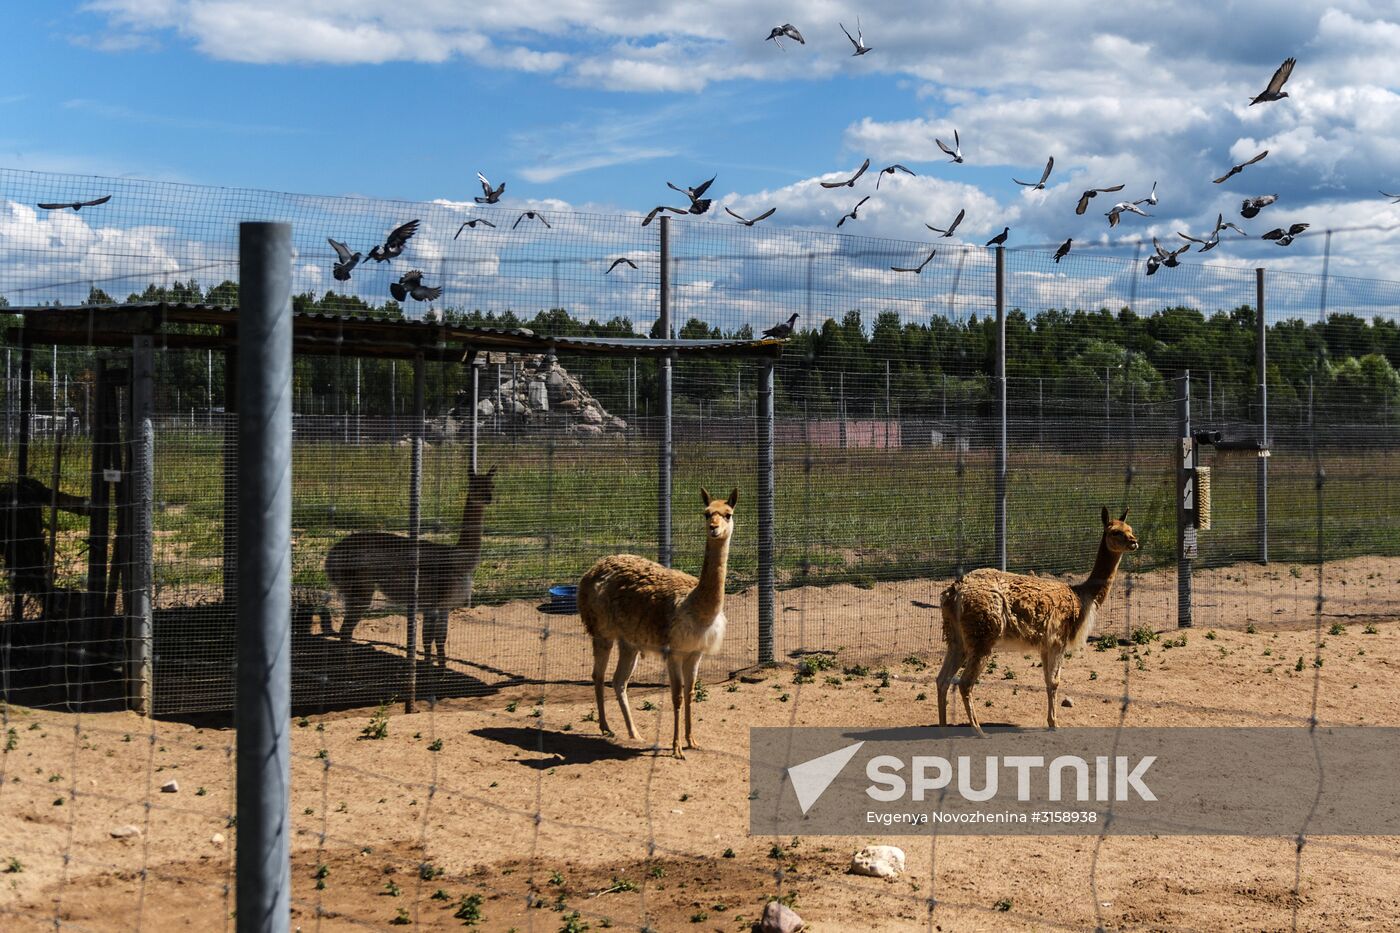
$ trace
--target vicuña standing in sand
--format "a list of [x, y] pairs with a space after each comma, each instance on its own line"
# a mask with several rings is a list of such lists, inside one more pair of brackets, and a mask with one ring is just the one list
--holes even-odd
[[[348, 642], [378, 590], [393, 604], [406, 606], [413, 600], [416, 585], [416, 603], [423, 612], [423, 641], [430, 661], [436, 644], [439, 665], [446, 666], [445, 646], [449, 611], [462, 605], [470, 606], [474, 574], [481, 561], [481, 546], [485, 507], [491, 502], [496, 467], [484, 474], [471, 473], [457, 543], [446, 545], [384, 532], [355, 532], [335, 544], [326, 555], [325, 572], [332, 586], [340, 593], [344, 603], [344, 619], [339, 630], [340, 638]], [[415, 546], [417, 551], [417, 580], [413, 574]]]
[[969, 697], [991, 653], [1000, 645], [1038, 651], [1042, 662], [1048, 701], [1048, 726], [1056, 728], [1056, 695], [1064, 652], [1071, 644], [1084, 645], [1093, 629], [1098, 611], [1107, 598], [1123, 554], [1140, 547], [1131, 527], [1126, 524], [1127, 508], [1115, 522], [1105, 506], [1102, 511], [1103, 532], [1093, 569], [1085, 582], [1072, 586], [1060, 581], [987, 569], [975, 570], [948, 586], [942, 595], [941, 605], [947, 654], [937, 677], [939, 725], [947, 725], [947, 695], [955, 674], [970, 723], [979, 735], [983, 732]]
[[614, 555], [602, 559], [586, 572], [579, 583], [578, 606], [584, 624], [592, 639], [594, 659], [593, 678], [598, 721], [603, 734], [610, 734], [604, 707], [604, 676], [614, 642], [618, 645], [618, 661], [612, 681], [630, 739], [638, 739], [627, 697], [627, 687], [641, 652], [658, 651], [665, 657], [673, 706], [673, 756], [683, 758], [680, 741], [680, 712], [683, 699], [685, 715], [685, 749], [699, 748], [692, 739], [692, 695], [702, 654], [717, 651], [723, 637], [726, 623], [723, 606], [729, 546], [734, 527], [733, 510], [739, 496], [735, 488], [726, 500], [713, 499], [703, 487], [701, 493], [707, 527], [705, 554], [699, 579], [635, 555]]

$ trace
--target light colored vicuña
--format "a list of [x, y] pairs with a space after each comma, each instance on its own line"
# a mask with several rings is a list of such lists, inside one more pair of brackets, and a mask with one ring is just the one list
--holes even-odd
[[1074, 643], [1082, 648], [1093, 630], [1098, 611], [1107, 598], [1123, 554], [1140, 546], [1130, 526], [1126, 524], [1127, 509], [1114, 521], [1105, 507], [1102, 511], [1103, 532], [1093, 568], [1086, 582], [1071, 586], [1060, 581], [987, 569], [975, 570], [948, 586], [942, 594], [941, 606], [947, 655], [937, 676], [939, 725], [947, 725], [947, 697], [950, 684], [958, 683], [968, 718], [978, 735], [983, 732], [971, 702], [971, 693], [990, 655], [999, 646], [1038, 651], [1042, 662], [1047, 692], [1049, 728], [1056, 728], [1056, 696], [1064, 652]]
[[[344, 603], [344, 617], [338, 635], [348, 641], [378, 592], [395, 605], [407, 606], [414, 599], [423, 613], [423, 643], [430, 661], [436, 645], [438, 662], [445, 667], [447, 626], [449, 611], [460, 606], [470, 606], [474, 574], [481, 561], [481, 545], [485, 509], [492, 501], [493, 483], [496, 467], [483, 474], [471, 473], [458, 539], [455, 544], [441, 544], [385, 532], [355, 532], [335, 544], [326, 555], [325, 570], [329, 582], [339, 592]], [[416, 548], [418, 574], [416, 580], [413, 571]]]
[[592, 639], [594, 660], [593, 675], [598, 723], [603, 734], [611, 735], [604, 707], [604, 678], [614, 642], [618, 647], [618, 660], [612, 681], [630, 739], [638, 738], [626, 693], [640, 653], [654, 650], [665, 657], [673, 707], [673, 756], [683, 758], [680, 741], [680, 713], [683, 700], [685, 716], [685, 748], [693, 749], [691, 704], [701, 657], [720, 648], [726, 624], [723, 608], [729, 546], [734, 526], [733, 510], [739, 496], [735, 488], [726, 500], [712, 499], [705, 488], [700, 489], [707, 529], [705, 554], [699, 578], [634, 555], [621, 554], [602, 558], [587, 571], [579, 583], [578, 606], [582, 620]]

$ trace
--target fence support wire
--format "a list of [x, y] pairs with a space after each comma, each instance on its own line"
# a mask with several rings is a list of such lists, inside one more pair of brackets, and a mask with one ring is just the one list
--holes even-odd
[[239, 461], [238, 663], [237, 742], [237, 929], [241, 932], [288, 930], [290, 918], [290, 635], [292, 375], [291, 232], [290, 224], [245, 222], [240, 225], [240, 280], [241, 324], [239, 449], [246, 453]]
[[774, 570], [775, 471], [774, 456], [775, 423], [774, 416], [774, 383], [775, 363], [771, 357], [762, 362], [759, 390], [759, 435], [758, 570], [758, 611], [759, 641], [758, 660], [760, 664], [773, 662], [774, 658], [775, 578]]
[[1256, 326], [1257, 330], [1256, 361], [1258, 404], [1258, 436], [1256, 510], [1256, 530], [1259, 563], [1265, 564], [1269, 562], [1268, 549], [1268, 465], [1269, 461], [1268, 422], [1267, 351], [1266, 337], [1267, 333], [1265, 295], [1265, 269], [1256, 268]]

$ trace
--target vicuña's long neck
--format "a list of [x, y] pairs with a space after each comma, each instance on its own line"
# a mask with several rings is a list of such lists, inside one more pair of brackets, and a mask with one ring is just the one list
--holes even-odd
[[1106, 539], [1102, 539], [1089, 578], [1079, 587], [1082, 597], [1092, 599], [1096, 605], [1102, 605], [1108, 596], [1122, 557], [1122, 553], [1115, 553], [1108, 547]]
[[722, 539], [707, 538], [705, 554], [697, 587], [686, 597], [686, 601], [699, 616], [708, 619], [722, 611], [723, 605], [730, 537]]
[[482, 537], [485, 503], [478, 498], [469, 495], [465, 503], [461, 527], [459, 528], [458, 548], [468, 550], [479, 550]]

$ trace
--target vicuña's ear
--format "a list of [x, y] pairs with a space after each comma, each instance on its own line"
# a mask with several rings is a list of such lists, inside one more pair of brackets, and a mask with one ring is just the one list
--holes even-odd
[[733, 488], [729, 496], [727, 501], [731, 509], [737, 505], [738, 497], [738, 493], [737, 488]]
[[1110, 514], [1106, 506], [1103, 505], [1101, 515], [1102, 523], [1105, 528], [1109, 525], [1110, 519]]
[[708, 506], [712, 500], [710, 495], [705, 487], [700, 487], [700, 492], [702, 499], [702, 505]]
[[1129, 513], [1129, 507], [1125, 507], [1120, 517], [1119, 521], [1125, 521]]

